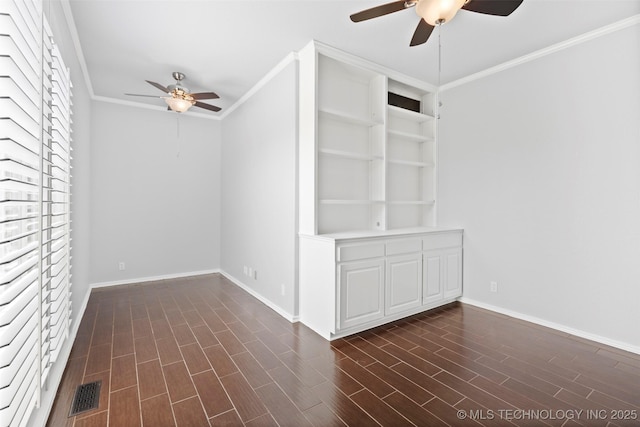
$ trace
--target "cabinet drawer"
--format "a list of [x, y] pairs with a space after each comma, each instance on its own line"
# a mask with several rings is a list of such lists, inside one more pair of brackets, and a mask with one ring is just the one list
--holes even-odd
[[458, 232], [453, 233], [447, 233], [433, 234], [423, 238], [423, 250], [430, 250], [451, 247], [457, 247], [462, 246], [462, 233]]
[[394, 255], [411, 253], [420, 252], [422, 249], [422, 243], [420, 239], [403, 239], [401, 240], [392, 240], [387, 242], [386, 247], [386, 255]]
[[385, 254], [384, 242], [373, 242], [367, 244], [339, 246], [337, 249], [337, 261], [340, 262], [363, 259], [379, 257], [383, 257]]

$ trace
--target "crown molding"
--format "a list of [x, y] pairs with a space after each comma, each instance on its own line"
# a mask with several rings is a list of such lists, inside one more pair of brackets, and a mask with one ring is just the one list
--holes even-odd
[[[162, 112], [174, 113], [173, 111], [169, 111], [166, 106], [154, 105], [108, 97], [103, 96], [93, 95], [91, 100], [114, 104], [123, 105], [131, 107], [147, 109]], [[178, 114], [218, 121], [221, 120], [221, 116], [215, 116], [210, 114], [197, 112], [190, 109], [183, 113], [175, 113]]]
[[440, 86], [440, 92], [448, 90], [492, 75], [557, 52], [586, 42], [618, 31], [640, 24], [640, 13], [631, 17], [616, 22], [555, 44], [520, 57], [486, 69]]
[[[221, 120], [236, 109], [246, 102], [270, 81], [280, 73], [287, 66], [291, 63], [297, 61], [298, 57], [297, 52], [292, 52], [288, 54], [250, 89], [245, 94], [229, 107], [225, 109], [223, 113], [217, 116], [214, 116], [203, 113], [197, 113], [190, 110], [182, 114], [203, 118], [217, 120]], [[166, 108], [159, 106], [102, 96], [92, 95], [92, 99], [98, 101], [154, 110], [159, 111], [166, 111]]]
[[[489, 76], [540, 58], [603, 36], [640, 24], [640, 13], [630, 17], [588, 32], [517, 58], [439, 86], [439, 93]], [[156, 110], [166, 110], [162, 107], [108, 97], [95, 95], [82, 49], [70, 5], [70, 0], [60, 0], [70, 34], [74, 44], [75, 50], [90, 97], [93, 100]], [[298, 52], [291, 52], [272, 69], [239, 99], [218, 116], [204, 114], [187, 111], [185, 114], [192, 116], [216, 120], [221, 120], [243, 104], [264, 86], [289, 64], [298, 60]], [[323, 46], [320, 42], [312, 41], [313, 42]]]
[[80, 41], [71, 9], [69, 0], [61, 0], [60, 2], [67, 25], [74, 47], [79, 64], [91, 99], [95, 99], [93, 88]]
[[[166, 111], [165, 107], [151, 105], [133, 101], [129, 101], [105, 96], [95, 95], [88, 70], [70, 5], [70, 0], [60, 0], [67, 24], [68, 29], [73, 42], [77, 58], [91, 99], [97, 101], [148, 109], [159, 111]], [[181, 114], [214, 120], [221, 120], [226, 116], [243, 104], [264, 86], [290, 63], [297, 60], [297, 53], [291, 52], [263, 77], [239, 99], [229, 107], [225, 109], [223, 113], [217, 116], [189, 111]]]
[[249, 99], [291, 63], [297, 61], [299, 55], [295, 52], [291, 52], [283, 59], [263, 77], [239, 99], [224, 111], [225, 112], [219, 116], [222, 119], [246, 102]]

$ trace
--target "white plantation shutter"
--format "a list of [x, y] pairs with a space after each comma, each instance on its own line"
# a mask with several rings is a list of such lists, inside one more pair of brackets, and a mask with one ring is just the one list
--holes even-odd
[[[40, 390], [68, 332], [70, 307], [69, 260], [69, 138], [57, 137], [56, 129], [63, 135], [69, 136], [69, 76], [52, 44], [49, 34], [43, 35], [42, 0], [0, 0], [0, 426], [25, 426], [33, 409], [39, 402]], [[62, 75], [55, 78], [54, 62]]]
[[56, 360], [64, 340], [68, 335], [70, 316], [70, 270], [69, 266], [70, 194], [71, 88], [69, 73], [64, 64], [57, 47], [53, 45], [51, 51], [52, 66], [51, 83], [51, 112], [45, 123], [52, 123], [48, 129], [43, 129], [43, 155], [42, 180], [43, 184], [42, 217], [42, 322], [43, 326], [42, 355], [43, 372], [42, 381], [46, 379], [48, 368]]
[[40, 308], [40, 344], [41, 348], [40, 355], [40, 379], [42, 385], [46, 380], [50, 366], [50, 336], [51, 304], [50, 300], [51, 294], [50, 290], [51, 280], [51, 220], [51, 199], [52, 195], [51, 182], [51, 159], [52, 107], [52, 46], [49, 29], [46, 25], [44, 28], [42, 54], [43, 67], [42, 83], [41, 162], [41, 182], [40, 205], [41, 214], [40, 255], [41, 259], [40, 270], [41, 277], [40, 284], [41, 291], [40, 296], [41, 303]]
[[41, 113], [41, 10], [39, 4], [18, 0], [0, 2], [0, 116], [0, 344], [0, 426], [26, 425], [26, 419], [38, 398], [39, 376], [38, 356], [39, 330], [39, 196]]

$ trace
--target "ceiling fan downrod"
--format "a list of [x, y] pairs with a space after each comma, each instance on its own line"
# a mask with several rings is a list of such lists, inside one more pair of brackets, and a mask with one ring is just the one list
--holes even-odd
[[184, 74], [180, 72], [175, 71], [172, 73], [172, 77], [179, 83], [185, 78], [185, 75]]

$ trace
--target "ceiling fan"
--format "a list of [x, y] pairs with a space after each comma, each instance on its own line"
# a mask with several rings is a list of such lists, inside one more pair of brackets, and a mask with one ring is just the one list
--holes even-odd
[[352, 22], [359, 22], [407, 9], [415, 6], [416, 12], [421, 18], [410, 42], [410, 46], [420, 45], [427, 41], [434, 28], [451, 20], [456, 14], [461, 9], [484, 14], [499, 16], [508, 16], [519, 7], [523, 0], [399, 0], [361, 11], [350, 16]]
[[205, 109], [216, 112], [221, 111], [220, 107], [200, 102], [201, 99], [216, 99], [220, 97], [215, 93], [211, 92], [191, 93], [187, 87], [182, 84], [182, 80], [186, 77], [182, 72], [173, 72], [172, 77], [176, 80], [175, 84], [168, 85], [167, 87], [153, 81], [145, 80], [148, 83], [166, 93], [167, 96], [144, 95], [138, 94], [124, 94], [131, 96], [137, 96], [159, 98], [164, 99], [168, 106], [168, 110], [176, 111], [180, 113], [186, 111], [193, 106], [199, 107]]

